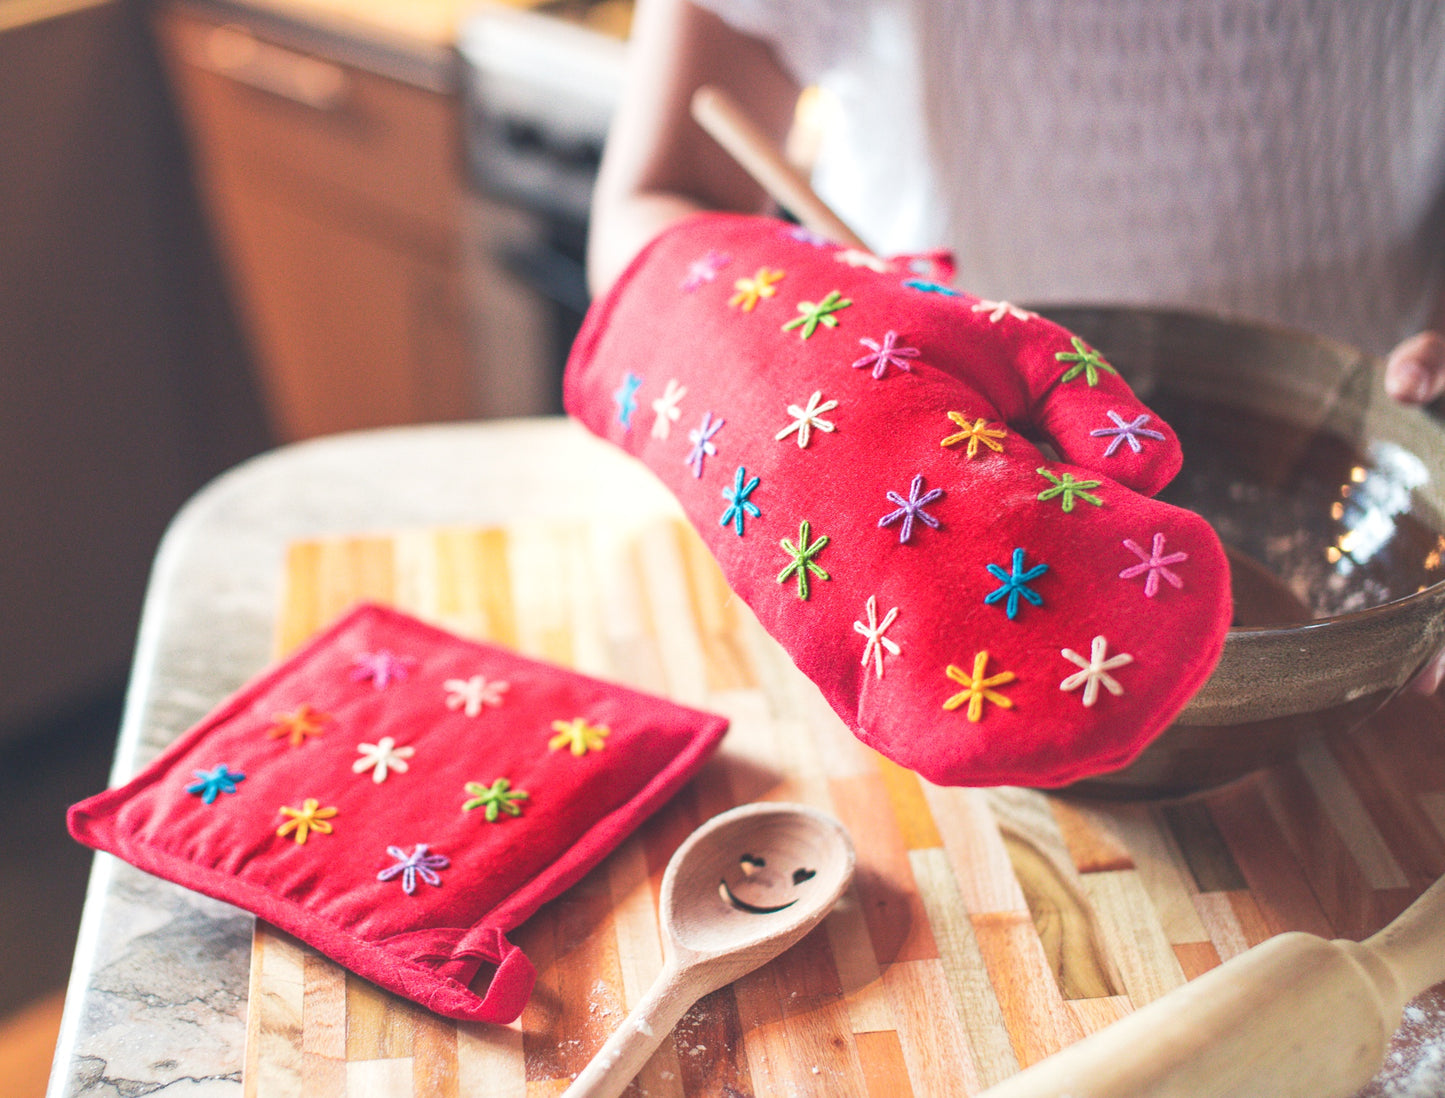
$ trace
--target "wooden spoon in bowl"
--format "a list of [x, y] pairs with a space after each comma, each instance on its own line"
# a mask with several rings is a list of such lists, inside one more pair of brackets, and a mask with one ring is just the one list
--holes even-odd
[[714, 817], [685, 840], [668, 863], [661, 888], [659, 917], [663, 928], [664, 967], [650, 990], [567, 1090], [562, 1098], [613, 1098], [620, 1094], [695, 1001], [766, 963], [800, 940], [824, 918], [849, 884], [855, 864], [852, 844], [838, 820], [800, 804], [761, 803], [739, 807]]

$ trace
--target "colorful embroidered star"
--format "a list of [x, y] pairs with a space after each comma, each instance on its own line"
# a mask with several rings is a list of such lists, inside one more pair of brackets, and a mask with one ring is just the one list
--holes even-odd
[[305, 843], [308, 836], [313, 831], [320, 834], [331, 834], [333, 830], [332, 825], [327, 821], [338, 814], [338, 809], [334, 807], [322, 808], [316, 798], [306, 798], [303, 802], [302, 808], [298, 809], [282, 805], [279, 810], [281, 814], [291, 818], [275, 831], [278, 837], [284, 837], [294, 832], [294, 841], [299, 845]]
[[852, 305], [851, 299], [842, 298], [839, 291], [833, 290], [820, 302], [801, 301], [796, 307], [800, 315], [785, 323], [782, 327], [783, 332], [800, 328], [800, 337], [805, 340], [812, 336], [820, 324], [830, 328], [836, 327], [839, 322], [835, 313]]
[[605, 739], [610, 733], [610, 728], [603, 725], [590, 725], [581, 717], [569, 721], [557, 720], [552, 722], [552, 729], [556, 734], [548, 742], [549, 749], [554, 750], [567, 747], [574, 756], [583, 756], [589, 751], [599, 751], [605, 748]]
[[220, 764], [210, 771], [202, 770], [193, 771], [196, 782], [185, 787], [187, 793], [200, 796], [204, 804], [210, 805], [215, 801], [220, 793], [235, 794], [237, 790], [237, 783], [245, 780], [246, 774], [229, 771], [227, 764]]
[[661, 397], [654, 399], [651, 406], [656, 415], [651, 431], [651, 437], [664, 440], [669, 437], [671, 424], [679, 420], [681, 414], [679, 404], [682, 397], [686, 395], [687, 388], [679, 384], [676, 379], [668, 379]]
[[1108, 672], [1133, 662], [1132, 654], [1122, 653], [1106, 658], [1107, 643], [1103, 635], [1094, 636], [1091, 645], [1091, 654], [1087, 660], [1071, 649], [1065, 648], [1061, 650], [1061, 655], [1082, 669], [1070, 675], [1060, 683], [1060, 691], [1069, 692], [1083, 686], [1082, 703], [1085, 707], [1091, 707], [1096, 703], [1101, 683], [1113, 696], [1121, 696], [1125, 690]]
[[975, 313], [987, 312], [989, 320], [995, 324], [1007, 316], [1011, 316], [1020, 320], [1027, 320], [1035, 318], [1037, 314], [1016, 306], [1007, 301], [992, 301], [982, 299], [973, 305], [971, 311]]
[[733, 487], [722, 489], [722, 496], [729, 501], [729, 505], [722, 515], [719, 524], [726, 527], [731, 521], [738, 536], [744, 536], [745, 513], [755, 517], [760, 517], [760, 509], [748, 498], [760, 483], [760, 478], [756, 476], [745, 482], [746, 472], [744, 466], [739, 466], [736, 471]]
[[694, 478], [701, 478], [705, 457], [716, 455], [717, 449], [712, 439], [726, 422], [721, 418], [714, 420], [710, 411], [704, 413], [700, 426], [689, 431], [690, 449], [683, 462], [692, 467]]
[[352, 763], [352, 772], [360, 774], [371, 768], [373, 782], [379, 784], [385, 781], [391, 771], [404, 774], [409, 768], [405, 760], [411, 758], [415, 752], [415, 748], [411, 746], [396, 747], [394, 737], [387, 736], [379, 739], [378, 743], [360, 743], [356, 749], [363, 756]]
[[488, 680], [479, 674], [466, 679], [450, 679], [445, 681], [444, 688], [447, 692], [446, 707], [453, 710], [461, 709], [467, 717], [476, 717], [481, 713], [483, 706], [498, 707], [503, 703], [503, 695], [509, 688], [509, 683], [498, 680]]
[[860, 344], [870, 349], [872, 353], [858, 359], [851, 364], [855, 368], [871, 368], [873, 379], [882, 379], [885, 375], [888, 365], [892, 365], [903, 371], [911, 372], [911, 367], [905, 359], [917, 357], [920, 353], [917, 348], [909, 346], [897, 347], [898, 333], [890, 330], [885, 335], [881, 344], [869, 338], [859, 339]]
[[408, 676], [414, 660], [399, 656], [389, 650], [383, 649], [375, 652], [363, 652], [354, 657], [351, 676], [352, 681], [371, 681], [375, 689], [380, 690], [384, 689], [392, 683], [405, 680]]
[[897, 505], [897, 509], [879, 519], [877, 524], [881, 529], [901, 520], [900, 544], [908, 542], [913, 530], [913, 523], [916, 518], [935, 530], [940, 527], [940, 522], [924, 510], [925, 506], [945, 495], [943, 488], [935, 488], [920, 496], [920, 491], [924, 479], [922, 474], [916, 474], [911, 483], [909, 496], [906, 500], [899, 494], [891, 490], [886, 493], [887, 499]]
[[870, 269], [877, 273], [888, 273], [894, 269], [893, 265], [866, 251], [854, 247], [842, 250], [835, 254], [835, 260], [846, 263], [850, 266], [857, 268], [861, 267]]
[[984, 597], [984, 603], [991, 605], [1005, 600], [1007, 617], [1012, 621], [1017, 617], [1020, 597], [1037, 607], [1043, 604], [1043, 598], [1027, 584], [1048, 572], [1048, 564], [1040, 563], [1024, 571], [1025, 549], [1018, 547], [1013, 550], [1010, 572], [1005, 572], [1002, 567], [992, 563], [986, 565], [987, 569], [1002, 585]]
[[630, 371], [626, 371], [620, 386], [613, 394], [613, 399], [618, 407], [618, 420], [623, 428], [630, 431], [632, 417], [638, 408], [637, 392], [644, 378]]
[[473, 781], [465, 783], [464, 790], [473, 797], [462, 805], [463, 810], [468, 811], [485, 806], [485, 819], [489, 822], [496, 822], [502, 812], [514, 817], [521, 816], [522, 806], [519, 802], [529, 800], [529, 794], [523, 790], [511, 790], [509, 778], [498, 778], [489, 787]]
[[680, 286], [684, 291], [693, 292], [705, 284], [714, 281], [719, 270], [731, 261], [731, 257], [715, 250], [709, 250], [704, 256], [692, 261]]
[[1083, 374], [1088, 386], [1093, 387], [1098, 384], [1100, 369], [1117, 376], [1115, 368], [1105, 361], [1096, 350], [1090, 349], [1078, 336], [1072, 336], [1071, 341], [1075, 352], [1057, 352], [1055, 356], [1058, 361], [1073, 363], [1061, 377], [1061, 383], [1066, 383]]
[[308, 704], [302, 704], [295, 712], [273, 714], [274, 723], [267, 732], [268, 738], [289, 737], [290, 746], [300, 746], [309, 737], [324, 735], [324, 726], [332, 720], [329, 715], [315, 710]]
[[929, 293], [939, 294], [944, 296], [955, 297], [960, 296], [959, 291], [939, 282], [920, 278], [911, 278], [903, 281], [903, 285], [907, 288]]
[[429, 853], [428, 844], [417, 844], [411, 854], [406, 853], [398, 846], [387, 846], [387, 853], [397, 863], [384, 869], [377, 874], [377, 881], [388, 881], [400, 875], [404, 893], [411, 895], [415, 892], [417, 876], [434, 887], [440, 887], [442, 882], [436, 870], [448, 869], [450, 863], [447, 856]]
[[1040, 493], [1036, 498], [1040, 501], [1047, 501], [1056, 497], [1061, 497], [1061, 506], [1064, 513], [1070, 513], [1077, 498], [1096, 506], [1103, 506], [1103, 500], [1089, 491], [1100, 486], [1101, 482], [1097, 480], [1076, 480], [1072, 474], [1066, 472], [1061, 477], [1049, 472], [1045, 467], [1040, 467], [1035, 471], [1050, 481], [1054, 485]]
[[1123, 417], [1113, 410], [1108, 410], [1107, 414], [1116, 425], [1112, 428], [1101, 428], [1090, 431], [1090, 437], [1112, 437], [1104, 453], [1104, 457], [1110, 457], [1117, 451], [1121, 444], [1126, 442], [1134, 454], [1142, 451], [1141, 437], [1164, 441], [1166, 436], [1158, 431], [1144, 428], [1151, 418], [1149, 414], [1140, 414], [1132, 421], [1126, 423]]
[[1153, 598], [1158, 591], [1161, 577], [1176, 589], [1182, 589], [1184, 585], [1182, 579], [1167, 566], [1189, 560], [1188, 554], [1180, 551], [1164, 555], [1165, 537], [1163, 533], [1154, 533], [1151, 551], [1147, 553], [1132, 539], [1125, 539], [1122, 543], [1142, 561], [1119, 572], [1119, 579], [1131, 579], [1146, 573], [1144, 589], [1146, 597]]
[[761, 299], [772, 298], [776, 293], [776, 283], [785, 277], [785, 272], [781, 270], [771, 270], [762, 266], [752, 278], [743, 277], [736, 280], [734, 286], [736, 293], [729, 299], [728, 306], [737, 306], [746, 312], [751, 312]]
[[942, 704], [945, 709], [954, 710], [967, 703], [966, 715], [969, 721], [976, 723], [983, 718], [985, 700], [1006, 709], [1013, 707], [1012, 700], [991, 688], [1015, 681], [1016, 676], [1011, 671], [1002, 671], [992, 676], [984, 677], [990, 654], [985, 650], [976, 654], [971, 676], [955, 665], [950, 664], [946, 668], [947, 677], [964, 686], [963, 690], [953, 695]]
[[777, 583], [783, 583], [796, 574], [799, 600], [807, 600], [810, 596], [810, 573], [825, 581], [831, 578], [813, 559], [828, 544], [830, 537], [825, 535], [810, 543], [811, 530], [809, 520], [803, 520], [800, 524], [798, 544], [794, 545], [788, 538], [781, 539], [780, 546], [792, 559], [778, 574]]
[[901, 649], [898, 644], [884, 635], [886, 631], [900, 613], [896, 606], [888, 611], [880, 623], [877, 618], [876, 596], [870, 596], [866, 603], [867, 624], [859, 620], [853, 623], [854, 630], [864, 636], [866, 641], [862, 656], [861, 665], [866, 668], [871, 654], [874, 659], [876, 678], [883, 678], [883, 653], [885, 649], [892, 655], [900, 655]]
[[1007, 436], [1007, 429], [1000, 425], [989, 424], [984, 418], [976, 418], [971, 426], [962, 412], [948, 411], [946, 416], [962, 429], [942, 439], [941, 446], [949, 447], [966, 441], [965, 455], [967, 459], [973, 459], [977, 454], [980, 443], [996, 452], [1002, 452], [1004, 446], [999, 440]]
[[836, 400], [831, 400], [821, 403], [821, 389], [812, 393], [805, 408], [793, 403], [787, 406], [788, 414], [794, 417], [794, 422], [782, 429], [775, 435], [775, 439], [782, 440], [795, 431], [799, 448], [806, 448], [810, 439], [812, 430], [816, 429], [825, 433], [831, 433], [836, 429], [833, 422], [820, 418], [821, 414], [833, 410], [840, 403]]

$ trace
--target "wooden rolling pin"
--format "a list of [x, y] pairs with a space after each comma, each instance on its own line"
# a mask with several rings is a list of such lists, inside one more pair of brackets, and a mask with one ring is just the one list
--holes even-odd
[[1038, 1063], [985, 1092], [984, 1098], [1246, 1098], [1344, 1098], [1357, 1092], [1376, 1074], [1408, 1000], [1445, 978], [1445, 881], [1443, 877], [1388, 927], [1361, 943], [1291, 932], [1270, 939], [1158, 999], [1094, 1035]]

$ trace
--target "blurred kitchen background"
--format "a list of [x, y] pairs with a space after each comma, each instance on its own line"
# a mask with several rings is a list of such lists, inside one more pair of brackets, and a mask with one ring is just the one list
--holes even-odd
[[0, 0], [0, 657], [0, 1089], [16, 1098], [43, 1092], [91, 858], [64, 834], [64, 807], [106, 784], [147, 572], [164, 526], [189, 495], [226, 468], [275, 445], [360, 427], [559, 411], [561, 364], [587, 302], [582, 263], [587, 204], [607, 122], [619, 91], [632, 0]]

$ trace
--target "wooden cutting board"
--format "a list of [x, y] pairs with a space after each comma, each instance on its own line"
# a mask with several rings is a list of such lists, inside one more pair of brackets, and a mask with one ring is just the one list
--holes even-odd
[[[697, 824], [729, 806], [760, 799], [801, 800], [836, 814], [850, 830], [860, 855], [855, 887], [821, 927], [786, 955], [696, 1005], [630, 1092], [667, 1098], [797, 1095], [972, 1095], [1271, 935], [1290, 929], [1359, 939], [1386, 923], [1445, 868], [1445, 712], [1434, 700], [1402, 698], [1360, 734], [1310, 748], [1295, 761], [1193, 802], [1170, 805], [1079, 802], [1022, 789], [971, 790], [935, 788], [859, 744], [729, 590], [698, 538], [680, 522], [664, 520], [632, 528], [612, 523], [418, 531], [302, 542], [289, 551], [277, 649], [286, 652], [360, 598], [383, 600], [448, 628], [730, 715], [733, 725], [718, 756], [669, 804], [578, 885], [543, 908], [510, 936], [538, 966], [538, 988], [520, 1021], [510, 1027], [452, 1024], [379, 990], [262, 923], [254, 943], [244, 1094], [263, 1098], [540, 1097], [559, 1094], [643, 993], [662, 963], [655, 900], [667, 857]], [[1445, 1086], [1445, 984], [1415, 1002], [1371, 1095], [1436, 1094]]]

